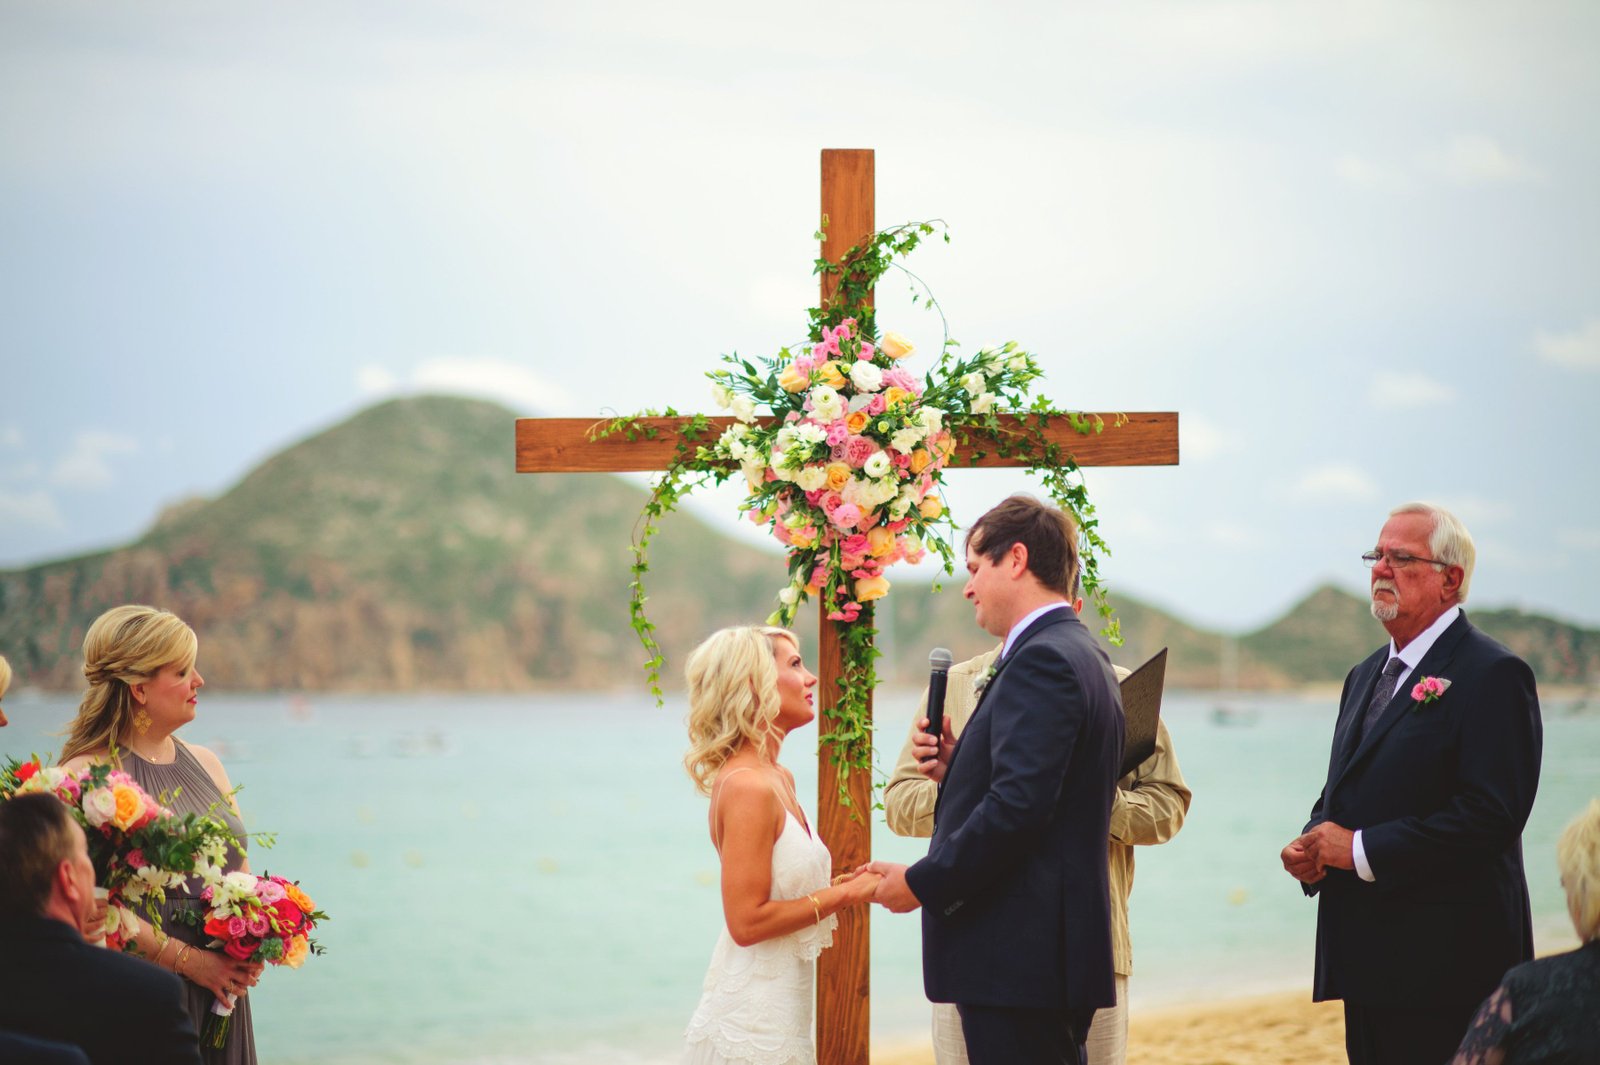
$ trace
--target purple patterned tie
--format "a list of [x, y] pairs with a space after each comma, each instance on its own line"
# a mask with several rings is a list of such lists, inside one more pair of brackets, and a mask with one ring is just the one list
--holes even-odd
[[1389, 659], [1378, 682], [1363, 716], [1361, 736], [1363, 739], [1375, 727], [1388, 703], [1393, 697], [1399, 677], [1407, 668], [1403, 660], [1396, 656]]

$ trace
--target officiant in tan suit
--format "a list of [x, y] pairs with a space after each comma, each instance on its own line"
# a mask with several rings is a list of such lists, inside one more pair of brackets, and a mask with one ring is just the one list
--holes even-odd
[[[1165, 723], [1158, 723], [1155, 751], [1118, 783], [1112, 806], [1108, 847], [1113, 961], [1117, 1005], [1096, 1010], [1086, 1043], [1088, 1065], [1122, 1065], [1126, 1057], [1128, 982], [1131, 971], [1131, 944], [1127, 907], [1134, 871], [1133, 846], [1165, 843], [1180, 831], [1192, 795], [1182, 776]], [[927, 691], [884, 795], [886, 819], [891, 830], [903, 837], [931, 837], [938, 785], [919, 772], [911, 744], [927, 717]], [[944, 711], [958, 737], [977, 703], [979, 684], [1002, 650], [998, 648], [950, 667]], [[933, 1003], [933, 1037], [936, 1065], [967, 1065], [968, 1058], [958, 1010], [953, 1004]], [[1071, 598], [1074, 611], [1081, 612], [1083, 603], [1074, 574]], [[1129, 676], [1129, 670], [1113, 666], [1119, 681]]]

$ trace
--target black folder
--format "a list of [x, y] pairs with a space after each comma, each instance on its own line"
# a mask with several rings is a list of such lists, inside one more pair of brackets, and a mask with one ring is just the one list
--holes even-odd
[[1164, 648], [1120, 682], [1121, 697], [1126, 720], [1124, 749], [1119, 777], [1125, 776], [1151, 755], [1155, 749], [1160, 707], [1163, 692], [1168, 648]]

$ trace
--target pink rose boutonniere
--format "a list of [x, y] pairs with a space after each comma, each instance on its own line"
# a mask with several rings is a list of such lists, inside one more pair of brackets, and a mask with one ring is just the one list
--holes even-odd
[[1452, 683], [1449, 679], [1438, 677], [1425, 677], [1412, 688], [1411, 696], [1416, 704], [1416, 710], [1437, 700], [1445, 693]]

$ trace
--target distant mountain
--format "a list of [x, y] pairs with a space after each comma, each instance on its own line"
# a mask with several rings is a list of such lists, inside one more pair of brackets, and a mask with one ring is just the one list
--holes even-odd
[[[628, 624], [629, 538], [645, 498], [643, 490], [607, 475], [517, 476], [512, 470], [512, 412], [491, 403], [451, 397], [417, 397], [382, 403], [279, 453], [216, 500], [189, 500], [168, 508], [148, 533], [127, 547], [0, 573], [0, 645], [24, 683], [67, 690], [81, 686], [81, 642], [89, 621], [111, 605], [139, 601], [168, 607], [193, 624], [202, 639], [202, 669], [219, 690], [509, 690], [640, 686], [642, 653]], [[1207, 631], [1129, 596], [1114, 597], [1127, 643], [1110, 653], [1129, 666], [1168, 646], [1170, 686], [1207, 689], [1226, 683], [1224, 657], [1237, 687], [1275, 689], [1338, 680], [1385, 638], [1363, 600], [1331, 587], [1318, 589], [1272, 625], [1235, 638]], [[666, 678], [675, 683], [688, 649], [715, 626], [765, 618], [784, 568], [779, 557], [730, 539], [687, 514], [674, 514], [652, 546], [649, 609], [668, 657]], [[963, 659], [994, 644], [973, 626], [959, 573], [937, 593], [903, 579], [880, 607], [880, 675], [905, 684], [923, 679], [928, 648], [942, 643]], [[1531, 661], [1542, 683], [1593, 684], [1600, 680], [1600, 633], [1537, 615], [1472, 609], [1473, 621]], [[814, 654], [814, 622], [800, 626], [808, 654]]]

